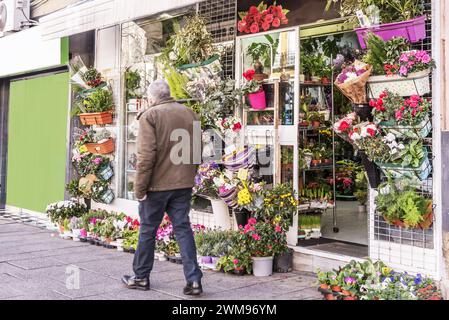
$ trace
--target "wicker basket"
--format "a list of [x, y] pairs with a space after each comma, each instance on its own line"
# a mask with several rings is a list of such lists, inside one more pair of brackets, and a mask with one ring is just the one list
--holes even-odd
[[96, 154], [109, 154], [114, 152], [115, 150], [115, 143], [113, 139], [108, 139], [108, 140], [102, 143], [92, 143], [86, 144], [87, 149], [89, 153]]
[[83, 125], [87, 126], [96, 125], [104, 125], [113, 123], [113, 119], [112, 112], [110, 111], [105, 111], [107, 112], [93, 113], [84, 113], [79, 115], [80, 120], [82, 124]]

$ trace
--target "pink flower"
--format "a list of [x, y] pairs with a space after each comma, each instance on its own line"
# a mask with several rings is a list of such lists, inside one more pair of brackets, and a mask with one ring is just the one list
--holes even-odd
[[281, 20], [279, 18], [275, 18], [272, 23], [273, 27], [277, 28], [280, 27], [281, 23]]
[[239, 264], [239, 260], [238, 259], [234, 259], [233, 261], [234, 265], [238, 265]]
[[259, 27], [257, 23], [253, 23], [250, 27], [251, 34], [252, 33], [258, 33], [259, 31]]
[[399, 71], [400, 74], [403, 75], [407, 75], [408, 71], [407, 67], [403, 66], [402, 65]]
[[255, 225], [257, 222], [258, 221], [254, 218], [250, 218], [248, 221], [248, 224], [251, 225]]
[[399, 110], [398, 109], [395, 113], [395, 116], [397, 120], [401, 120], [403, 119], [402, 112]]
[[253, 234], [252, 237], [254, 240], [259, 241], [261, 239], [259, 235], [257, 234]]
[[427, 54], [423, 55], [422, 60], [421, 58], [422, 63], [423, 63], [427, 64], [431, 62], [431, 60], [430, 56], [426, 53]]
[[277, 225], [276, 224], [275, 231], [277, 233], [281, 233], [282, 231], [282, 229]]

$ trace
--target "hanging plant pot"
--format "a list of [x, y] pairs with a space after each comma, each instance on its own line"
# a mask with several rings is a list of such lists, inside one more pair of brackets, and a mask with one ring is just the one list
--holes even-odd
[[361, 158], [362, 162], [367, 173], [368, 178], [371, 188], [376, 188], [380, 185], [381, 181], [380, 174], [381, 176], [381, 172], [374, 162], [371, 161], [363, 151], [359, 151], [359, 154]]
[[97, 176], [102, 179], [106, 181], [108, 181], [113, 177], [114, 173], [114, 172], [109, 162], [107, 165], [99, 169]]
[[248, 97], [251, 107], [256, 110], [265, 110], [267, 106], [266, 101], [266, 97], [265, 92], [262, 87], [262, 89], [261, 90], [255, 93], [248, 94]]
[[223, 200], [219, 199], [211, 199], [211, 203], [213, 211], [215, 222], [215, 226], [224, 230], [230, 230], [231, 228], [231, 222], [229, 213], [229, 209], [227, 205]]
[[430, 69], [418, 72], [410, 73], [406, 78], [398, 75], [388, 76], [371, 76], [367, 81], [369, 96], [372, 99], [377, 99], [383, 91], [384, 92], [387, 88], [391, 93], [404, 97], [408, 97], [414, 95], [422, 96], [426, 94], [430, 93]]
[[379, 124], [386, 133], [391, 133], [395, 135], [397, 139], [411, 138], [415, 139], [416, 138], [426, 138], [429, 134], [432, 128], [431, 121], [427, 115], [424, 120], [420, 124], [413, 126], [402, 126], [397, 124], [393, 122], [380, 122]]
[[365, 38], [367, 33], [371, 32], [381, 37], [384, 41], [388, 41], [394, 37], [402, 37], [407, 39], [410, 43], [414, 43], [418, 42], [426, 37], [426, 32], [425, 25], [426, 17], [427, 16], [423, 15], [410, 20], [392, 23], [382, 24], [378, 26], [365, 28], [359, 28], [355, 29], [360, 44], [362, 49], [366, 49], [366, 45]]
[[353, 110], [360, 119], [362, 121], [368, 121], [372, 122], [373, 121], [372, 108], [367, 104], [352, 104]]
[[238, 226], [243, 226], [247, 225], [248, 221], [250, 217], [250, 212], [246, 209], [235, 209], [233, 210], [237, 225]]
[[402, 164], [380, 163], [376, 162], [377, 165], [386, 175], [391, 174], [394, 179], [405, 177], [409, 178], [416, 177], [422, 180], [426, 180], [432, 171], [432, 167], [429, 160], [427, 151], [424, 147], [424, 156], [421, 163], [418, 167], [410, 167], [402, 166]]
[[93, 154], [109, 154], [114, 152], [115, 150], [115, 142], [113, 139], [109, 139], [104, 142], [100, 143], [89, 143], [85, 145], [88, 151], [89, 152]]
[[115, 196], [112, 190], [110, 189], [109, 188], [106, 192], [101, 195], [100, 199], [102, 203], [107, 204], [111, 204], [115, 198]]
[[104, 125], [111, 124], [113, 123], [113, 119], [112, 112], [110, 111], [104, 111], [106, 112], [92, 113], [85, 113], [79, 114], [80, 122], [81, 120], [82, 125], [88, 126], [97, 125]]

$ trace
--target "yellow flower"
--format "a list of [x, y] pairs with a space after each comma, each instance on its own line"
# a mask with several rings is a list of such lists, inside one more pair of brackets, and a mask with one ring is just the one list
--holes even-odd
[[80, 153], [84, 153], [88, 152], [88, 150], [86, 146], [84, 145], [83, 145], [80, 147], [79, 148]]

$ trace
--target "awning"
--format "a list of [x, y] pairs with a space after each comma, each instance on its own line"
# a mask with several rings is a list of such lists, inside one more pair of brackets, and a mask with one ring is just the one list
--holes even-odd
[[64, 37], [92, 30], [99, 29], [124, 22], [149, 16], [188, 6], [204, 0], [89, 0], [70, 6], [39, 19], [43, 30], [42, 35], [45, 41], [46, 40]]

